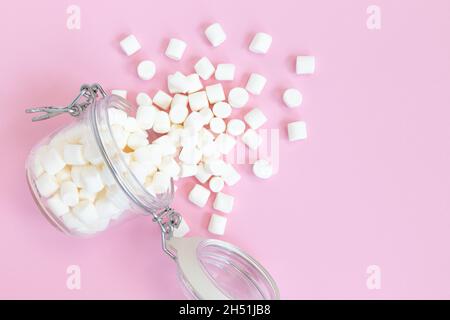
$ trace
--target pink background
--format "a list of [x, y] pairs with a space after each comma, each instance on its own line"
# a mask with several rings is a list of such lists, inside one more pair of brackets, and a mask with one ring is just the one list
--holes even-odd
[[[376, 1], [382, 12], [381, 31], [369, 31], [366, 26], [366, 9], [373, 1], [211, 1], [95, 1], [76, 0], [81, 9], [81, 31], [70, 31], [66, 27], [68, 1], [14, 1], [4, 5], [0, 23], [2, 50], [0, 62], [1, 132], [3, 147], [0, 168], [3, 182], [0, 186], [0, 298], [93, 298], [158, 299], [183, 298], [175, 273], [175, 264], [160, 251], [158, 228], [149, 219], [139, 218], [88, 240], [67, 237], [57, 231], [39, 214], [25, 183], [24, 162], [31, 147], [49, 132], [72, 120], [67, 116], [33, 125], [23, 111], [28, 106], [68, 103], [83, 82], [100, 82], [105, 88], [128, 88], [132, 101], [138, 91], [145, 90], [152, 94], [164, 85], [167, 73], [178, 70], [189, 72], [198, 58], [206, 54], [214, 63], [231, 62], [237, 65], [237, 84], [244, 85], [250, 71], [267, 75], [268, 83], [262, 96], [251, 98], [250, 105], [261, 107], [270, 117], [266, 128], [280, 128], [280, 172], [270, 180], [262, 182], [252, 176], [249, 165], [240, 167], [243, 178], [237, 186], [228, 191], [236, 196], [235, 210], [230, 214], [225, 239], [245, 249], [265, 265], [278, 283], [283, 298], [450, 298], [450, 147], [450, 41], [450, 1]], [[192, 234], [208, 236], [206, 229], [211, 207], [201, 210], [185, 200], [194, 181], [183, 182], [174, 206], [184, 213], [193, 230]], [[273, 35], [272, 47], [266, 56], [253, 55], [246, 49], [252, 35], [260, 30]], [[222, 24], [229, 39], [216, 50], [208, 44], [203, 34], [204, 27], [215, 20]], [[311, 77], [295, 76], [294, 57], [299, 54], [314, 54], [317, 58], [317, 73]], [[285, 123], [299, 119], [307, 121], [309, 137], [306, 142], [288, 143]], [[179, 37], [189, 44], [181, 63], [172, 61], [162, 54], [170, 37]], [[294, 86], [304, 93], [304, 103], [298, 110], [283, 107], [280, 96], [283, 89]], [[157, 63], [157, 75], [150, 83], [139, 80], [134, 72], [137, 62], [148, 57]], [[144, 48], [137, 54], [128, 58], [119, 50], [118, 41], [127, 33], [134, 33]], [[66, 267], [72, 264], [81, 266], [82, 290], [67, 290], [66, 285]], [[382, 290], [368, 290], [366, 286], [366, 267], [379, 264], [382, 272]]]

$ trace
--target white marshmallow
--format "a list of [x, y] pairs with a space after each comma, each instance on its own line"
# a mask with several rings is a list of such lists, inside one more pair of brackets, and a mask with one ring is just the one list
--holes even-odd
[[215, 117], [211, 119], [209, 124], [210, 128], [210, 130], [214, 133], [219, 134], [224, 132], [226, 128], [226, 125], [223, 119], [216, 117]]
[[288, 124], [288, 135], [289, 141], [293, 141], [302, 140], [306, 139], [307, 137], [306, 123], [302, 121], [295, 121], [297, 122], [292, 122]]
[[237, 87], [232, 89], [231, 89], [228, 95], [228, 101], [230, 105], [234, 108], [240, 108], [244, 107], [247, 103], [249, 99], [249, 95], [247, 91], [243, 88]]
[[184, 237], [188, 232], [189, 234], [190, 229], [184, 218], [181, 218], [181, 220], [179, 226], [173, 230], [173, 236], [179, 238]]
[[60, 198], [65, 205], [73, 207], [74, 206], [79, 203], [79, 198], [78, 189], [76, 185], [71, 181], [66, 181], [61, 184], [60, 188], [59, 193]]
[[51, 175], [55, 175], [56, 174], [64, 168], [66, 164], [60, 154], [55, 148], [51, 147], [46, 147], [48, 148], [43, 149], [39, 156], [39, 159], [42, 166], [47, 173]]
[[116, 184], [116, 181], [110, 170], [107, 166], [105, 166], [101, 169], [100, 173], [102, 180], [105, 185], [109, 187], [112, 186]]
[[244, 116], [244, 119], [250, 127], [254, 130], [255, 130], [259, 128], [264, 124], [267, 122], [267, 118], [262, 111], [258, 108], [254, 108]]
[[203, 119], [203, 125], [207, 125], [211, 122], [210, 121], [214, 116], [214, 115], [211, 109], [208, 107], [209, 108], [204, 108], [199, 111], [199, 112]]
[[165, 173], [169, 176], [173, 178], [178, 177], [180, 173], [181, 169], [179, 165], [173, 158], [174, 157], [167, 156], [163, 158], [161, 163], [158, 167], [160, 171]]
[[226, 35], [223, 29], [219, 23], [213, 23], [206, 28], [205, 33], [206, 36], [209, 41], [212, 45], [213, 47], [217, 47], [221, 44], [226, 40]]
[[168, 113], [164, 111], [159, 111], [156, 113], [155, 120], [153, 126], [153, 131], [157, 133], [162, 133], [160, 134], [166, 133], [170, 131], [171, 125], [170, 118]]
[[162, 194], [166, 192], [170, 187], [171, 183], [171, 179], [169, 175], [167, 173], [158, 171], [153, 176], [152, 182], [151, 185], [152, 190], [157, 194]]
[[226, 174], [228, 169], [227, 163], [226, 163], [221, 159], [214, 159], [205, 163], [205, 169], [211, 174], [215, 176], [221, 176]]
[[142, 130], [148, 130], [152, 128], [155, 120], [156, 114], [159, 110], [153, 106], [139, 106], [136, 113], [136, 119], [139, 126]]
[[194, 67], [195, 71], [203, 80], [207, 80], [214, 74], [215, 70], [214, 66], [211, 62], [207, 57], [202, 57], [195, 65]]
[[234, 203], [234, 197], [230, 195], [220, 192], [218, 192], [215, 199], [213, 204], [213, 208], [221, 212], [225, 213], [229, 213], [232, 211]]
[[152, 144], [160, 146], [161, 154], [163, 156], [172, 156], [176, 154], [177, 150], [175, 144], [171, 138], [167, 135], [163, 135], [153, 141]]
[[127, 99], [127, 91], [122, 89], [113, 89], [115, 90], [111, 90], [111, 94], [122, 98], [125, 99]]
[[291, 89], [287, 89], [283, 94], [283, 100], [286, 105], [290, 108], [294, 108], [299, 107], [302, 103], [303, 97], [300, 91], [296, 89], [292, 88]]
[[189, 111], [187, 107], [182, 104], [175, 104], [177, 105], [172, 105], [172, 106], [169, 112], [169, 116], [172, 123], [179, 124], [183, 123], [186, 119], [189, 113]]
[[201, 150], [203, 154], [203, 161], [205, 161], [211, 159], [216, 159], [220, 157], [221, 153], [220, 154], [219, 149], [218, 142], [217, 144], [215, 140], [208, 142], [204, 143], [201, 147]]
[[264, 54], [267, 53], [270, 47], [272, 42], [272, 38], [269, 34], [260, 32], [256, 33], [251, 43], [250, 42], [249, 50], [254, 53], [260, 54]]
[[147, 93], [141, 92], [137, 94], [136, 98], [136, 102], [138, 106], [151, 106], [152, 104], [152, 100], [150, 96]]
[[245, 124], [242, 120], [238, 119], [231, 119], [227, 124], [227, 133], [233, 136], [240, 136], [245, 130]]
[[112, 133], [113, 137], [114, 140], [117, 145], [118, 148], [122, 150], [126, 146], [129, 134], [129, 132], [125, 131], [125, 130], [122, 126], [116, 125], [112, 125], [111, 128]]
[[189, 164], [183, 163], [181, 164], [181, 168], [180, 177], [182, 178], [194, 176], [197, 174], [198, 170], [198, 166], [193, 164]]
[[224, 119], [229, 117], [230, 116], [232, 112], [232, 108], [231, 107], [228, 103], [224, 102], [221, 101], [214, 104], [213, 108], [213, 112], [216, 117]]
[[206, 170], [203, 164], [199, 164], [198, 166], [197, 164], [197, 172], [195, 176], [197, 180], [201, 183], [205, 183], [212, 175]]
[[233, 64], [218, 64], [215, 71], [215, 79], [221, 81], [229, 81], [234, 80], [235, 70], [235, 65]]
[[144, 147], [142, 147], [134, 151], [133, 156], [136, 160], [142, 163], [146, 163], [151, 164], [158, 167], [162, 160], [162, 151], [161, 147], [157, 144], [151, 144]]
[[214, 140], [214, 134], [209, 130], [205, 128], [202, 128], [198, 133], [198, 138], [197, 145], [198, 147], [202, 147], [209, 143], [213, 142]]
[[89, 162], [94, 165], [98, 165], [104, 162], [104, 160], [102, 154], [101, 154], [97, 144], [92, 137], [88, 137], [90, 138], [86, 138], [83, 142], [83, 157]]
[[111, 186], [107, 189], [106, 195], [106, 199], [111, 202], [117, 207], [124, 211], [129, 209], [130, 208], [130, 204], [129, 200], [120, 187], [116, 184]]
[[101, 177], [100, 173], [95, 167], [91, 166], [85, 166], [81, 171], [81, 176], [80, 176], [83, 187], [89, 192], [94, 193], [101, 191], [104, 187], [103, 181]]
[[136, 179], [143, 185], [146, 180], [147, 176], [148, 176], [152, 169], [152, 166], [146, 163], [144, 163], [136, 161], [131, 161], [128, 165], [128, 166]]
[[61, 185], [64, 181], [71, 180], [71, 170], [69, 166], [66, 166], [63, 170], [59, 171], [55, 176], [57, 183]]
[[149, 144], [149, 142], [146, 135], [143, 134], [142, 131], [138, 131], [138, 132], [131, 133], [128, 137], [127, 144], [131, 149], [135, 150], [141, 147], [145, 146]]
[[196, 184], [192, 190], [190, 192], [188, 198], [191, 202], [200, 207], [204, 207], [205, 206], [207, 202], [211, 192], [209, 190], [202, 186], [198, 184]]
[[169, 43], [165, 52], [166, 56], [174, 60], [179, 61], [182, 57], [187, 46], [187, 44], [183, 41], [179, 39], [173, 38], [171, 39], [170, 39]]
[[120, 41], [120, 46], [126, 55], [129, 56], [135, 53], [141, 49], [141, 46], [136, 37], [133, 34], [129, 35]]
[[227, 222], [227, 218], [223, 216], [216, 214], [213, 213], [211, 216], [208, 227], [208, 231], [213, 234], [218, 235], [224, 235], [226, 227]]
[[35, 154], [35, 156], [30, 162], [30, 169], [34, 177], [35, 178], [39, 177], [43, 172], [44, 174], [44, 169], [41, 164], [37, 156]]
[[83, 146], [78, 144], [66, 144], [64, 147], [63, 156], [64, 154], [64, 160], [67, 164], [72, 165], [82, 165], [86, 164], [86, 161], [83, 156]]
[[139, 63], [137, 67], [137, 72], [140, 79], [145, 80], [149, 80], [153, 78], [155, 74], [156, 70], [156, 67], [154, 62], [149, 60], [144, 60]]
[[265, 86], [267, 79], [263, 76], [259, 74], [253, 72], [250, 76], [246, 85], [246, 90], [251, 93], [255, 95], [260, 95]]
[[126, 112], [122, 110], [117, 108], [111, 107], [112, 108], [108, 108], [107, 115], [108, 113], [108, 120], [110, 125], [118, 125], [123, 126], [128, 116]]
[[105, 197], [102, 197], [96, 200], [94, 205], [98, 214], [101, 219], [108, 218], [117, 218], [122, 212], [123, 211]]
[[209, 187], [211, 191], [215, 193], [219, 192], [223, 189], [224, 185], [224, 181], [223, 178], [216, 176], [214, 177], [212, 177], [209, 182]]
[[188, 89], [189, 83], [186, 76], [180, 72], [176, 72], [175, 74], [171, 75], [169, 75], [167, 79], [167, 83], [169, 91], [171, 94], [180, 93], [187, 93]]
[[223, 133], [218, 135], [215, 141], [218, 147], [219, 152], [223, 154], [227, 154], [233, 149], [236, 144], [236, 140], [231, 136]]
[[54, 176], [51, 175], [46, 172], [45, 172], [39, 176], [35, 181], [37, 190], [42, 197], [47, 198], [51, 196], [53, 194], [58, 190], [59, 186]]
[[[199, 132], [192, 128], [187, 127], [186, 126], [181, 133], [180, 138], [180, 145], [183, 147], [193, 147], [197, 146], [199, 139]], [[204, 128], [200, 129], [201, 130]]]
[[260, 159], [260, 160], [255, 161], [253, 165], [253, 172], [257, 177], [262, 179], [266, 179], [270, 178], [273, 174], [273, 168], [272, 164], [268, 161], [264, 159]]
[[228, 186], [232, 186], [236, 184], [241, 178], [240, 174], [236, 171], [236, 170], [231, 164], [227, 164], [227, 168], [225, 174], [221, 176], [224, 180], [224, 181]]
[[83, 232], [88, 233], [87, 230], [88, 230], [86, 226], [73, 214], [69, 212], [62, 216], [61, 218], [65, 226], [71, 230], [75, 230], [79, 232]]
[[198, 111], [204, 108], [208, 108], [209, 104], [207, 95], [205, 91], [198, 91], [200, 92], [190, 93], [188, 97], [189, 101], [189, 105], [192, 111]]
[[200, 130], [203, 126], [204, 122], [204, 118], [203, 117], [199, 112], [195, 111], [189, 114], [184, 122], [184, 127], [186, 128], [190, 128], [196, 131]]
[[218, 83], [219, 84], [216, 84], [208, 86], [205, 88], [208, 99], [211, 104], [213, 104], [220, 101], [224, 101], [225, 99], [225, 94], [223, 89], [222, 84]]
[[56, 194], [47, 200], [47, 206], [48, 208], [55, 216], [60, 217], [69, 212], [69, 207], [63, 202], [58, 194]]
[[91, 224], [95, 223], [98, 219], [98, 214], [95, 207], [92, 203], [87, 200], [83, 200], [75, 207], [73, 208], [73, 212], [76, 217], [82, 222], [88, 225]]
[[93, 203], [95, 201], [97, 194], [98, 193], [91, 192], [83, 188], [79, 190], [79, 197], [80, 201], [85, 200], [86, 200]]
[[242, 142], [246, 145], [252, 150], [256, 150], [260, 146], [262, 142], [262, 138], [261, 137], [255, 130], [251, 129], [247, 129], [245, 133], [243, 134], [241, 138]]
[[187, 146], [189, 147], [183, 147], [179, 155], [179, 160], [187, 164], [195, 164], [199, 163], [202, 157], [202, 153], [197, 147], [193, 147]]
[[306, 75], [313, 74], [315, 71], [315, 57], [313, 56], [297, 56], [296, 63], [296, 73], [299, 75]]
[[189, 93], [193, 93], [203, 89], [203, 85], [198, 74], [194, 73], [187, 76], [186, 75], [187, 87], [187, 92]]
[[81, 172], [84, 167], [85, 166], [72, 166], [71, 171], [71, 177], [73, 182], [75, 183], [77, 187], [82, 188], [83, 186], [83, 184], [81, 178]]
[[172, 99], [172, 97], [165, 92], [159, 89], [153, 98], [153, 103], [159, 107], [165, 110], [167, 110], [169, 107], [171, 103]]

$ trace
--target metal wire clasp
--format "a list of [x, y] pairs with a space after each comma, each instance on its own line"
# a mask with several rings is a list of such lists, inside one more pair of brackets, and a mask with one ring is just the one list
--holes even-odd
[[166, 241], [171, 239], [173, 234], [173, 230], [179, 226], [181, 222], [181, 215], [170, 207], [166, 207], [160, 211], [153, 213], [153, 221], [158, 223], [161, 229], [161, 233], [162, 247], [164, 252], [169, 255], [173, 259], [177, 258], [175, 254], [167, 248], [167, 244]]
[[92, 104], [99, 95], [99, 93], [102, 97], [106, 97], [106, 93], [103, 89], [99, 84], [88, 85], [85, 84], [81, 86], [80, 91], [76, 98], [66, 107], [62, 107], [48, 106], [44, 107], [30, 108], [25, 110], [26, 113], [36, 113], [43, 112], [44, 114], [31, 118], [33, 122], [49, 119], [64, 113], [68, 113], [72, 116], [77, 117], [91, 104]]

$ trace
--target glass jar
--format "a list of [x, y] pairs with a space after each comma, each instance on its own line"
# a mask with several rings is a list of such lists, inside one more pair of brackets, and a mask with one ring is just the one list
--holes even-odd
[[[28, 113], [45, 112], [40, 116], [34, 117], [33, 121], [44, 120], [63, 113], [70, 113], [77, 120], [46, 137], [31, 150], [26, 166], [27, 180], [35, 200], [42, 213], [51, 223], [66, 234], [84, 237], [94, 235], [128, 218], [150, 214], [161, 229], [163, 251], [177, 263], [179, 277], [188, 297], [196, 299], [279, 299], [279, 294], [275, 283], [267, 271], [255, 260], [235, 246], [219, 240], [196, 238], [177, 238], [172, 235], [182, 224], [182, 216], [170, 207], [174, 193], [173, 178], [163, 173], [151, 182], [146, 177], [154, 173], [151, 144], [146, 143], [148, 132], [139, 128], [136, 123], [136, 108], [120, 97], [107, 94], [98, 84], [82, 86], [79, 94], [71, 104], [64, 108], [50, 107], [27, 109]], [[130, 134], [135, 134], [136, 146], [133, 150], [126, 144]], [[139, 148], [143, 162], [134, 161]], [[138, 164], [145, 163], [145, 167]]]

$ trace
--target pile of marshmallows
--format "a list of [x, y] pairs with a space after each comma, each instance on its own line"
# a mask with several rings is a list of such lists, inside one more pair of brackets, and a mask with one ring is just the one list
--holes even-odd
[[[177, 72], [168, 76], [167, 82], [169, 94], [159, 89], [152, 98], [142, 91], [136, 98], [138, 106], [136, 117], [131, 117], [121, 110], [111, 109], [109, 116], [114, 138], [122, 150], [129, 167], [151, 194], [164, 193], [170, 187], [170, 180], [195, 176], [198, 182], [189, 193], [189, 200], [203, 209], [212, 193], [216, 193], [212, 208], [226, 215], [233, 210], [234, 197], [221, 191], [225, 185], [233, 186], [242, 178], [233, 166], [225, 161], [224, 156], [231, 152], [235, 146], [238, 138], [251, 150], [257, 150], [263, 141], [257, 131], [268, 121], [261, 108], [251, 108], [242, 119], [229, 119], [233, 108], [240, 109], [248, 104], [249, 94], [260, 95], [266, 83], [266, 77], [252, 72], [245, 88], [235, 87], [225, 94], [221, 82], [204, 87], [202, 81], [213, 77], [219, 81], [230, 81], [234, 79], [235, 68], [234, 64], [219, 64], [215, 67], [207, 57], [203, 57], [194, 65], [195, 73], [188, 75]], [[81, 134], [77, 140], [69, 135], [61, 149], [45, 146], [47, 152], [37, 154], [37, 174], [36, 185], [41, 195], [48, 198], [48, 206], [68, 227], [87, 232], [94, 232], [105, 229], [110, 220], [118, 218], [130, 205], [125, 201], [117, 201], [118, 189], [101, 158], [92, 157], [92, 147], [83, 143], [86, 131], [80, 130]], [[272, 37], [264, 33], [257, 33], [249, 46], [249, 51], [264, 55], [271, 47]], [[226, 36], [220, 24], [214, 23], [205, 30], [206, 37], [215, 48], [225, 41]], [[253, 172], [258, 178], [267, 179], [273, 174], [272, 164], [267, 159], [259, 159], [253, 163]], [[311, 56], [297, 56], [296, 74], [313, 74], [315, 69], [315, 58]], [[180, 60], [187, 46], [183, 40], [171, 39], [165, 53], [171, 59]], [[288, 136], [290, 141], [306, 139], [306, 124], [302, 121], [288, 123]], [[212, 213], [208, 230], [217, 235], [224, 235], [227, 220], [227, 216]], [[151, 80], [155, 74], [156, 67], [153, 61], [145, 60], [138, 64], [137, 73], [142, 80]], [[302, 104], [302, 94], [296, 89], [290, 88], [283, 93], [283, 102], [292, 109]], [[141, 46], [134, 35], [129, 35], [120, 42], [121, 49], [129, 56], [140, 50]], [[184, 236], [190, 229], [183, 218], [181, 225], [175, 232], [175, 236]], [[147, 130], [152, 130], [160, 136], [150, 143]], [[112, 90], [112, 94], [127, 98], [127, 90]], [[57, 168], [47, 168], [56, 158], [59, 163]], [[66, 180], [59, 178], [64, 169]], [[77, 225], [73, 218], [82, 225]]]

